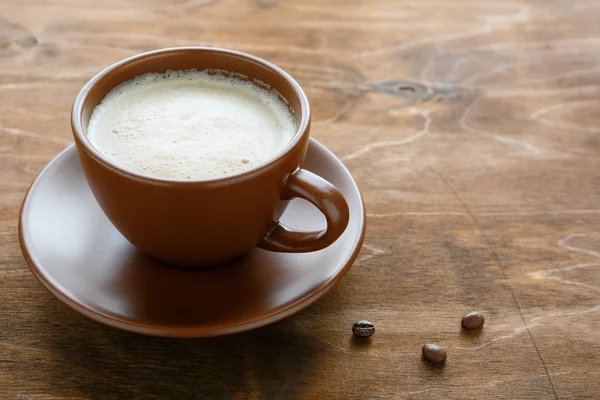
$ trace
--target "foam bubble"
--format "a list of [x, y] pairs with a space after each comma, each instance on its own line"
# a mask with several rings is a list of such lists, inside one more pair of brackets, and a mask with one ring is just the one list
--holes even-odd
[[296, 121], [286, 104], [274, 92], [242, 80], [207, 71], [185, 70], [141, 75], [114, 88], [94, 110], [88, 128], [88, 137], [93, 146], [115, 163], [141, 174], [177, 180], [204, 179], [217, 178], [249, 170], [270, 160], [287, 145], [296, 132]]

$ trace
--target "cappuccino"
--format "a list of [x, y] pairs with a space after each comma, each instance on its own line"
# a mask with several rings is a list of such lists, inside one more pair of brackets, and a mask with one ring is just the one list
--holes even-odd
[[87, 130], [87, 136], [94, 147], [106, 157], [121, 167], [146, 176], [178, 180], [191, 180], [220, 178], [249, 170], [267, 162], [283, 150], [297, 132], [296, 120], [289, 108], [274, 91], [268, 90], [243, 80], [205, 71], [187, 70], [141, 75], [112, 89], [94, 109]]

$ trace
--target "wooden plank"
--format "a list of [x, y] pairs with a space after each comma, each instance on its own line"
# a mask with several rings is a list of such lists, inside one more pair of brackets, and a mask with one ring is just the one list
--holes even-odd
[[[321, 1], [232, 0], [150, 1], [3, 0], [0, 11], [0, 398], [49, 399], [126, 398], [287, 399], [522, 398], [539, 399], [599, 398], [600, 363], [600, 168], [599, 65], [600, 33], [598, 1], [556, 2], [525, 0], [518, 2]], [[172, 340], [143, 337], [107, 328], [76, 314], [46, 292], [29, 272], [20, 253], [16, 231], [19, 206], [29, 184], [45, 164], [70, 143], [69, 110], [76, 93], [93, 74], [117, 60], [146, 50], [181, 45], [212, 45], [245, 51], [269, 59], [290, 72], [305, 87], [314, 111], [313, 135], [344, 160], [362, 190], [369, 215], [367, 237], [360, 258], [342, 283], [316, 305], [285, 321], [248, 333], [206, 340]], [[430, 341], [447, 347], [449, 359], [443, 368], [434, 368], [420, 360], [420, 347]], [[370, 319], [378, 329], [367, 346], [351, 341], [351, 324], [357, 319]], [[473, 309], [485, 313], [486, 325], [479, 335], [460, 332], [461, 315]]]

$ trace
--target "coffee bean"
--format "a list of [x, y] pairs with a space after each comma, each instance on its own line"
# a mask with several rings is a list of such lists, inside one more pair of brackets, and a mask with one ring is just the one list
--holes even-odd
[[483, 315], [479, 312], [475, 311], [467, 314], [462, 318], [461, 324], [463, 328], [469, 330], [473, 330], [480, 329], [483, 325], [485, 320]]
[[422, 352], [423, 358], [427, 361], [434, 363], [441, 363], [445, 361], [447, 357], [447, 354], [444, 348], [434, 344], [425, 344], [422, 348]]
[[374, 334], [375, 330], [375, 329], [374, 325], [370, 322], [365, 320], [361, 320], [354, 323], [352, 329], [353, 334], [358, 337], [369, 337]]

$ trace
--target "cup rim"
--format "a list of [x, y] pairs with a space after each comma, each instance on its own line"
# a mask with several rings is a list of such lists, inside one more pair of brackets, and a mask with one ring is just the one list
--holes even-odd
[[[88, 81], [79, 92], [74, 101], [71, 112], [71, 124], [73, 133], [76, 140], [93, 159], [114, 172], [131, 179], [142, 182], [172, 186], [187, 186], [202, 183], [206, 183], [219, 186], [232, 183], [236, 181], [258, 175], [263, 171], [280, 162], [293, 148], [297, 146], [307, 131], [311, 120], [310, 107], [307, 97], [300, 85], [286, 71], [272, 63], [263, 59], [244, 52], [222, 48], [202, 46], [186, 46], [159, 49], [138, 54], [121, 60], [102, 70]], [[244, 59], [259, 64], [281, 76], [294, 91], [299, 100], [302, 116], [294, 135], [284, 148], [266, 162], [246, 171], [217, 178], [181, 180], [164, 178], [145, 175], [123, 168], [105, 156], [92, 145], [88, 138], [83, 126], [82, 117], [83, 106], [86, 100], [97, 84], [104, 76], [132, 62], [158, 54], [184, 52], [188, 51], [207, 52], [216, 52]]]

